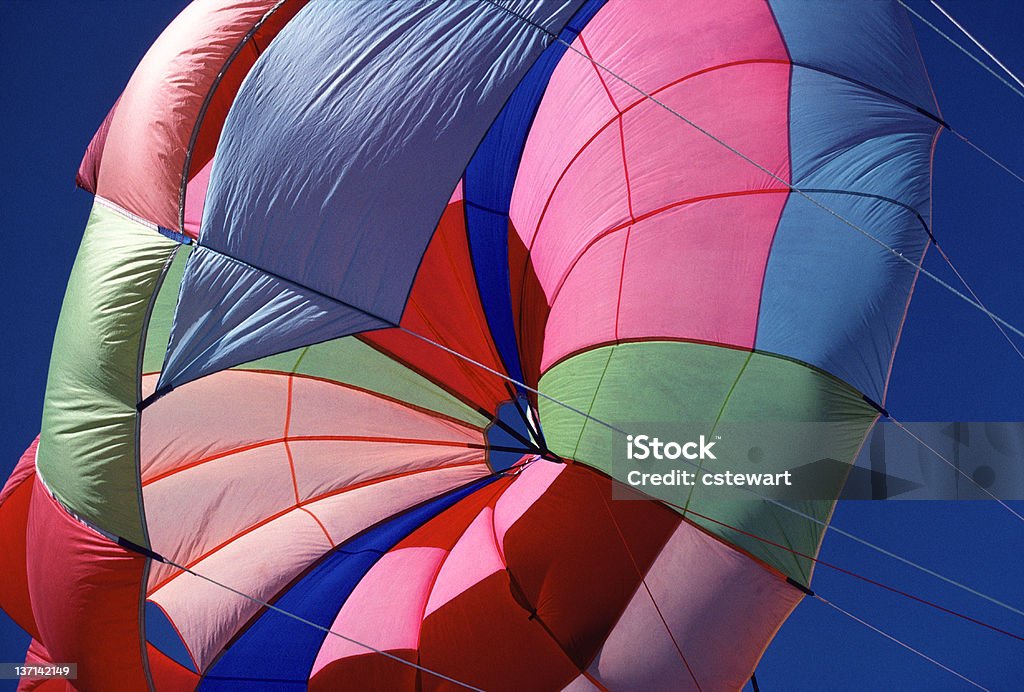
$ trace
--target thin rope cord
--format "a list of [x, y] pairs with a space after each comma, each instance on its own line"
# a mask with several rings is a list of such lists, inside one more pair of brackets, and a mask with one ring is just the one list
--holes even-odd
[[941, 453], [904, 425], [901, 421], [889, 416], [889, 420], [897, 427], [919, 443], [942, 461], [999, 504], [1019, 520], [1024, 521], [1024, 517], [1016, 511], [1005, 502], [979, 483]]
[[[934, 243], [936, 248], [942, 258], [971, 295], [980, 303], [982, 302], [977, 294], [954, 264], [951, 259], [938, 243]], [[998, 322], [992, 321], [1013, 349], [1022, 360], [1024, 360], [1024, 353], [1004, 329]]]
[[969, 39], [980, 49], [997, 65], [1020, 86], [1024, 88], [1024, 82], [1015, 74], [976, 38], [969, 32], [948, 12], [935, 0], [931, 0], [931, 4], [937, 9], [962, 33]]
[[1020, 182], [1024, 182], [1024, 177], [1014, 171], [972, 141], [960, 132], [951, 128], [947, 128], [950, 132], [963, 142], [988, 159], [993, 163], [1015, 178]]
[[947, 666], [917, 649], [853, 614], [819, 595], [815, 594], [814, 598], [837, 611], [895, 643], [934, 665], [979, 689], [989, 692], [987, 688]]
[[881, 240], [859, 225], [853, 222], [764, 166], [749, 157], [734, 147], [601, 63], [591, 58], [584, 52], [575, 47], [569, 42], [554, 34], [544, 27], [493, 0], [481, 0], [517, 18], [565, 46], [575, 54], [591, 63], [656, 105], [749, 163], [790, 190], [858, 232], [951, 293], [1020, 336], [1024, 338], [1023, 331], [969, 297], [898, 250]]
[[943, 38], [962, 52], [1019, 96], [1024, 99], [1024, 92], [1019, 89], [982, 61], [961, 44], [944, 32], [938, 27], [916, 11], [902, 0], [896, 0], [902, 7]]
[[441, 673], [404, 659], [388, 652], [376, 648], [276, 606], [266, 601], [241, 591], [183, 565], [179, 565], [171, 560], [164, 558], [164, 562], [169, 565], [231, 592], [263, 607], [321, 631], [328, 635], [334, 636], [405, 665], [447, 681], [466, 689], [473, 690], [477, 692], [485, 692], [484, 690]]

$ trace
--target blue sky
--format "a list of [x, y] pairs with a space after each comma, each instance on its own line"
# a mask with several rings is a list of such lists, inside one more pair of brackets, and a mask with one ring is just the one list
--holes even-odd
[[[0, 448], [0, 468], [4, 477], [38, 431], [50, 346], [65, 286], [92, 199], [74, 188], [74, 173], [89, 139], [149, 45], [184, 3], [105, 0], [90, 3], [5, 0], [0, 3], [0, 61], [7, 69], [0, 109], [0, 135], [5, 164], [0, 172], [0, 225], [7, 241], [0, 366], [6, 391]], [[895, 416], [907, 421], [1024, 420], [1024, 364], [987, 318], [923, 278], [913, 300], [894, 368], [887, 406]], [[1024, 233], [1024, 186], [946, 132], [937, 145], [934, 184], [934, 232], [944, 247], [990, 308], [1018, 326], [1024, 325]], [[1019, 558], [1024, 525], [993, 503], [863, 502], [840, 504], [833, 524], [1002, 600], [1024, 606], [1024, 561]], [[808, 600], [796, 610], [766, 654], [757, 673], [762, 689], [862, 689], [866, 686], [960, 689], [966, 684], [821, 604]], [[813, 585], [820, 594], [992, 689], [1018, 687], [1024, 645], [821, 568]], [[1024, 145], [1018, 129], [1024, 121], [1024, 101], [914, 19], [925, 59], [946, 121], [1015, 170], [1024, 174]], [[1024, 632], [1024, 620], [859, 546], [834, 533], [824, 543], [822, 558], [1018, 632]], [[1016, 72], [1024, 74], [1024, 4], [1013, 0], [939, 0]], [[0, 613], [0, 661], [21, 661], [27, 639]], [[912, 6], [955, 33], [923, 0], [907, 0]], [[955, 282], [933, 252], [925, 267]]]

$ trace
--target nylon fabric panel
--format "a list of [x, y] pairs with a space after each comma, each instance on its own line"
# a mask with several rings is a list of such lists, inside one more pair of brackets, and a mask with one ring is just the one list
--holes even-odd
[[[463, 498], [490, 483], [494, 479], [484, 479], [387, 519], [339, 546], [274, 600], [279, 608], [325, 627], [329, 626], [344, 602], [363, 576], [383, 554], [415, 529]], [[245, 629], [207, 673], [204, 688], [234, 685], [247, 690], [255, 682], [291, 683], [305, 689], [314, 660], [325, 637], [325, 633], [268, 609]]]
[[38, 472], [61, 502], [97, 526], [140, 545], [148, 544], [139, 507], [140, 493], [136, 457], [136, 405], [138, 401], [140, 350], [147, 310], [161, 274], [177, 245], [163, 236], [97, 203], [93, 208], [69, 281], [56, 331], [45, 398], [37, 462]]
[[[522, 20], [488, 3], [342, 3], [321, 0], [310, 3], [286, 26], [256, 64], [239, 93], [223, 130], [204, 211], [202, 245], [259, 268], [254, 274], [234, 276], [230, 286], [198, 271], [201, 253], [194, 254], [186, 271], [186, 287], [196, 275], [196, 289], [183, 292], [161, 385], [174, 385], [247, 360], [370, 328], [338, 316], [351, 310], [335, 304], [313, 314], [304, 310], [297, 329], [294, 312], [315, 299], [308, 290], [299, 304], [279, 298], [304, 286], [394, 324], [399, 323], [418, 266], [443, 209], [474, 150], [512, 90], [544, 48], [547, 38]], [[557, 33], [580, 2], [520, 0], [508, 7]], [[259, 304], [238, 305], [238, 299], [260, 284], [264, 287]]]
[[[776, 356], [685, 342], [648, 341], [605, 346], [579, 354], [555, 366], [541, 378], [541, 392], [626, 432], [641, 433], [637, 425], [689, 421], [697, 423], [825, 421], [833, 425], [833, 449], [813, 457], [814, 447], [803, 451], [808, 458], [828, 456], [850, 464], [878, 413], [848, 386], [808, 367]], [[824, 527], [752, 496], [749, 500], [725, 499], [713, 489], [697, 485], [684, 506], [717, 521], [812, 556], [816, 553]], [[614, 475], [613, 456], [617, 452], [609, 429], [542, 397], [539, 411], [549, 445], [555, 453]], [[737, 546], [804, 584], [808, 583], [813, 565], [810, 560], [694, 515], [687, 515], [691, 520], [732, 545]], [[824, 500], [794, 500], [788, 504], [822, 522], [828, 519], [834, 502]], [[767, 451], [759, 466], [762, 473], [790, 469], [791, 455]], [[764, 450], [793, 450], [803, 445], [818, 445], [819, 441], [786, 439], [765, 442]], [[834, 489], [838, 497], [842, 479]]]
[[464, 357], [453, 356], [435, 345], [396, 329], [384, 330], [363, 335], [363, 339], [434, 382], [441, 383], [444, 389], [478, 409], [493, 412], [509, 397], [508, 385], [505, 379], [465, 360], [469, 358], [499, 373], [506, 372], [494, 343], [476, 286], [466, 233], [465, 213], [461, 200], [456, 200], [447, 207], [422, 260], [400, 324], [403, 328], [453, 350]]
[[[201, 246], [191, 254], [185, 268], [181, 292], [172, 324], [167, 356], [160, 376], [158, 388], [195, 379], [203, 375], [280, 352], [346, 335], [389, 326], [386, 322], [355, 309], [339, 305], [337, 301], [289, 282], [283, 282], [251, 267]], [[199, 351], [187, 350], [182, 344], [202, 345]], [[181, 377], [176, 379], [169, 373], [180, 373]]]
[[30, 595], [41, 642], [54, 662], [76, 662], [79, 669], [75, 683], [80, 689], [145, 689], [147, 685], [143, 664], [139, 613], [146, 559], [119, 546], [73, 518], [46, 491], [38, 481], [34, 485], [26, 535], [29, 546], [60, 546], [58, 550], [33, 550], [28, 553], [27, 571]]
[[892, 0], [866, 3], [853, 3], [840, 0], [829, 0], [820, 3], [827, 11], [809, 12], [807, 4], [801, 0], [767, 0], [794, 63], [805, 63], [870, 84], [883, 91], [896, 95], [925, 110], [937, 113], [936, 102], [925, 73], [910, 18], [907, 13]]
[[35, 478], [36, 439], [23, 454], [0, 494], [0, 574], [4, 575], [0, 582], [0, 607], [19, 626], [35, 638], [39, 636], [32, 612], [27, 571], [27, 558], [29, 546], [27, 542], [27, 528]]
[[638, 589], [587, 671], [607, 689], [696, 689], [711, 690], [742, 689], [750, 678], [766, 644], [804, 596], [779, 576], [684, 521], [678, 526], [646, 574], [646, 589]]
[[[137, 215], [166, 228], [180, 230], [178, 203], [187, 147], [197, 118], [208, 93], [228, 57], [248, 31], [275, 4], [277, 0], [232, 0], [191, 4], [169, 25], [149, 50], [136, 69], [112, 113], [108, 129], [102, 128], [97, 136], [102, 146], [95, 192]], [[92, 159], [87, 152], [80, 176], [86, 180]]]
[[[756, 347], [806, 361], [841, 378], [877, 402], [882, 403], [890, 364], [917, 271], [868, 237], [801, 196], [793, 194], [783, 212], [765, 275]], [[915, 262], [921, 261], [929, 239], [926, 227], [930, 214], [931, 151], [938, 125], [912, 109], [864, 88], [811, 70], [795, 67], [792, 75], [791, 126], [794, 185], [803, 189], [827, 189], [885, 196], [897, 203], [863, 196], [810, 192], [810, 196]]]

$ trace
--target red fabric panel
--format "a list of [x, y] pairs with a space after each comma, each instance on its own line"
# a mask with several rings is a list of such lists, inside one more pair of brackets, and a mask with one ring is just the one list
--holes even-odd
[[[525, 384], [535, 388], [539, 380], [544, 341], [544, 333], [550, 310], [547, 297], [537, 277], [533, 264], [529, 260], [529, 251], [510, 220], [509, 225], [509, 258], [512, 305]], [[530, 397], [537, 406], [536, 395], [531, 392]]]
[[[460, 201], [448, 205], [423, 258], [400, 324], [414, 333], [427, 337], [499, 372], [505, 372], [492, 341], [478, 294], [467, 242], [463, 207]], [[511, 398], [504, 379], [420, 339], [395, 329], [367, 333], [362, 338], [368, 343], [385, 351], [476, 407], [495, 412], [500, 403]]]
[[[310, 679], [309, 690], [314, 691], [332, 692], [338, 690], [416, 690], [417, 669], [376, 653], [368, 653], [363, 655], [344, 658], [333, 662], [326, 666]], [[387, 652], [405, 660], [416, 663], [416, 651], [405, 649]]]
[[92, 193], [96, 193], [99, 172], [103, 151], [114, 115], [120, 101], [119, 97], [104, 119], [88, 146], [79, 167], [76, 177], [76, 185], [85, 190]]
[[[561, 689], [579, 675], [579, 671], [537, 619], [531, 617], [526, 607], [514, 599], [508, 573], [500, 572], [488, 577], [440, 608], [425, 619], [421, 633], [420, 648], [420, 665], [489, 691], [548, 690]], [[450, 684], [426, 674], [421, 674], [422, 690], [452, 689]]]
[[77, 688], [111, 690], [134, 690], [147, 688], [142, 661], [139, 613], [145, 558], [128, 551], [75, 520], [47, 493], [42, 483], [34, 483], [26, 533], [29, 546], [27, 574], [33, 612], [42, 642], [55, 662], [78, 662]]
[[26, 563], [26, 529], [35, 476], [34, 464], [38, 442], [38, 437], [22, 456], [0, 495], [0, 576], [0, 607], [21, 627], [34, 637], [38, 637], [38, 630], [31, 610]]
[[147, 643], [147, 649], [151, 675], [153, 680], [155, 689], [161, 692], [191, 691], [196, 689], [200, 679], [199, 675], [173, 660], [151, 645]]
[[504, 550], [508, 568], [520, 590], [527, 609], [535, 608], [537, 616], [581, 670], [586, 667], [637, 589], [641, 588], [642, 578], [681, 519], [678, 514], [659, 504], [642, 501], [611, 500], [610, 479], [579, 465], [570, 465], [505, 535]]

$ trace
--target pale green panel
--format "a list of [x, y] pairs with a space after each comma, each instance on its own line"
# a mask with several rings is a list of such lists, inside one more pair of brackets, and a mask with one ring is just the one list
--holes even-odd
[[136, 451], [136, 406], [138, 395], [141, 338], [150, 300], [162, 273], [177, 244], [146, 227], [96, 203], [93, 208], [67, 288], [53, 346], [44, 407], [37, 467], [46, 484], [65, 505], [100, 528], [140, 544], [147, 542], [141, 512]]
[[186, 262], [192, 250], [191, 246], [181, 245], [176, 253], [159, 289], [147, 330], [142, 373], [156, 373], [161, 370], [169, 339], [170, 331]]
[[[852, 388], [810, 367], [772, 355], [684, 342], [637, 342], [599, 348], [580, 354], [554, 367], [540, 379], [541, 392], [628, 433], [649, 433], [660, 425], [697, 425], [722, 434], [727, 449], [744, 449], [743, 457], [729, 461], [731, 471], [772, 473], [794, 468], [794, 459], [833, 458], [849, 465], [877, 414]], [[698, 485], [669, 501], [692, 511], [685, 516], [707, 530], [807, 585], [813, 562], [792, 552], [816, 555], [825, 523], [835, 501], [831, 499], [785, 499], [795, 513], [742, 491], [727, 492]], [[539, 399], [541, 425], [551, 450], [617, 477], [624, 474], [624, 444], [617, 444], [610, 429], [543, 397]], [[818, 482], [816, 498], [838, 497], [844, 476], [839, 474]], [[755, 445], [764, 453], [751, 463], [744, 452]], [[750, 533], [787, 548], [783, 548], [746, 536], [742, 532]], [[694, 511], [720, 523], [696, 516]]]
[[242, 369], [262, 369], [305, 374], [359, 387], [484, 428], [490, 421], [477, 411], [426, 378], [354, 337], [346, 337], [271, 356], [238, 367]]

